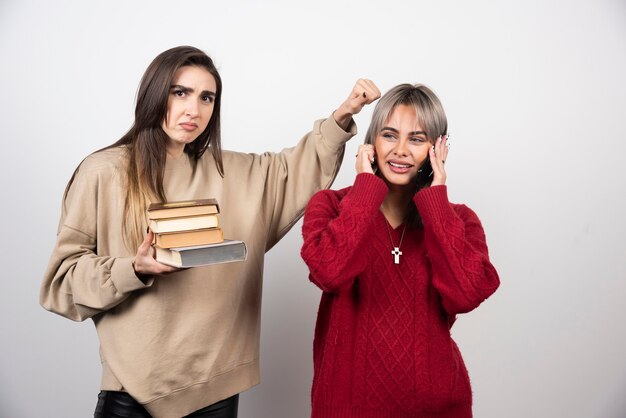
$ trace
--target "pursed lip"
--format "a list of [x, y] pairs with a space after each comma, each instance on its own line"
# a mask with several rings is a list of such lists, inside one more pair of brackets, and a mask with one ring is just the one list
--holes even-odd
[[197, 129], [198, 125], [196, 123], [190, 122], [184, 122], [179, 124], [184, 130], [188, 131], [192, 131], [196, 129]]

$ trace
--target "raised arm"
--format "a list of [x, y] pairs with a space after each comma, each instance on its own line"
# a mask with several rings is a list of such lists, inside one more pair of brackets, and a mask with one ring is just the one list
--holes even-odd
[[370, 80], [358, 80], [348, 97], [329, 118], [315, 122], [313, 130], [303, 137], [296, 146], [275, 154], [270, 153], [262, 155], [262, 164], [267, 164], [267, 176], [265, 180], [265, 209], [269, 217], [266, 251], [271, 248], [293, 225], [302, 215], [306, 205], [315, 192], [330, 187], [336, 176], [343, 158], [345, 143], [356, 134], [356, 127], [351, 117], [364, 107], [380, 97], [380, 92]]

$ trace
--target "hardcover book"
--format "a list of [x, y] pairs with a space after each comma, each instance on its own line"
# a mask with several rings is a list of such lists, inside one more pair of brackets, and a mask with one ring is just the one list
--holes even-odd
[[219, 206], [217, 200], [213, 198], [206, 199], [202, 199], [185, 201], [166, 202], [154, 203], [150, 204], [147, 210], [148, 218], [151, 219], [159, 219], [179, 217], [185, 217], [203, 215], [215, 214], [219, 213]]
[[154, 240], [153, 244], [158, 247], [165, 248], [183, 247], [203, 245], [224, 242], [223, 230], [217, 226], [216, 228], [204, 229], [179, 232], [156, 234]]
[[205, 215], [185, 217], [175, 218], [153, 219], [149, 221], [149, 226], [152, 231], [156, 233], [163, 233], [201, 229], [205, 229], [218, 227], [218, 218], [217, 214], [212, 214], [210, 215]]
[[232, 240], [225, 240], [219, 243], [201, 246], [195, 246], [169, 249], [156, 247], [156, 260], [161, 263], [177, 267], [185, 268], [206, 265], [244, 261], [247, 256], [247, 249], [244, 241]]

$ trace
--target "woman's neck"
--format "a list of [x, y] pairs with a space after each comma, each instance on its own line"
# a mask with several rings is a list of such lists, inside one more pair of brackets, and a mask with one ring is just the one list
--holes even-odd
[[402, 187], [390, 187], [389, 191], [381, 205], [380, 209], [390, 225], [395, 229], [405, 221], [413, 197], [414, 184]]
[[176, 159], [180, 158], [184, 152], [184, 145], [182, 144], [173, 144], [175, 145], [167, 144], [166, 149], [167, 153], [171, 158]]

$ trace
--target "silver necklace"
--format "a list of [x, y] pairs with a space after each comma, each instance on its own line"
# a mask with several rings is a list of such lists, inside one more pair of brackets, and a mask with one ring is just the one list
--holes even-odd
[[400, 250], [401, 245], [403, 240], [404, 234], [406, 230], [406, 223], [405, 223], [398, 246], [395, 246], [395, 245], [392, 238], [388, 222], [386, 222], [386, 226], [388, 231], [389, 236], [393, 249], [391, 252], [394, 258], [394, 262], [395, 264], [399, 264], [400, 260], [400, 256], [403, 254]]

